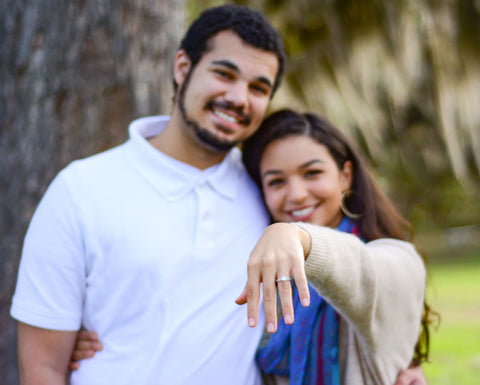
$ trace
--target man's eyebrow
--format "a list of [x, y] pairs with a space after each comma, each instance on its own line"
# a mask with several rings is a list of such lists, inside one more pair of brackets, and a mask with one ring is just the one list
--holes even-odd
[[227, 67], [233, 71], [239, 73], [240, 73], [240, 70], [238, 66], [232, 62], [228, 60], [216, 60], [212, 62], [212, 64], [217, 65], [219, 65]]
[[[218, 60], [212, 61], [212, 64], [217, 65], [224, 66], [228, 68], [238, 74], [242, 73], [241, 72], [239, 67], [231, 61], [223, 59], [224, 60]], [[264, 84], [269, 88], [273, 88], [273, 85], [271, 81], [266, 77], [264, 76], [260, 76], [256, 78], [256, 81], [260, 82]]]

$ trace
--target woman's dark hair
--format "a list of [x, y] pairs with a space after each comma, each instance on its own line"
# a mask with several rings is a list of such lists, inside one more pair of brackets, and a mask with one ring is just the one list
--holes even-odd
[[308, 137], [325, 146], [334, 159], [340, 171], [346, 161], [351, 161], [353, 168], [353, 176], [351, 189], [353, 193], [347, 203], [349, 211], [362, 215], [357, 222], [361, 234], [368, 241], [386, 237], [407, 240], [410, 234], [410, 225], [398, 212], [377, 186], [360, 155], [343, 134], [332, 124], [324, 118], [318, 115], [310, 113], [301, 114], [291, 110], [282, 110], [274, 113], [265, 119], [255, 134], [244, 142], [243, 149], [243, 161], [247, 170], [258, 186], [262, 189], [261, 177], [259, 168], [262, 155], [268, 144], [275, 140], [298, 135]]
[[[400, 214], [389, 200], [379, 189], [360, 154], [345, 136], [336, 127], [323, 117], [310, 113], [299, 113], [289, 109], [285, 109], [272, 114], [263, 121], [256, 133], [243, 143], [243, 162], [249, 174], [263, 192], [260, 171], [260, 162], [265, 148], [273, 141], [293, 136], [303, 136], [308, 137], [325, 146], [334, 159], [339, 170], [343, 169], [345, 162], [350, 161], [353, 167], [353, 175], [351, 188], [353, 192], [346, 203], [350, 212], [362, 214], [356, 221], [360, 232], [366, 241], [370, 241], [381, 238], [393, 238], [408, 241], [411, 237], [411, 226]], [[415, 348], [414, 363], [418, 364], [428, 359], [429, 347], [429, 329], [431, 310], [425, 302], [422, 320], [422, 332]]]
[[[272, 96], [280, 84], [285, 69], [286, 55], [282, 39], [278, 31], [274, 28], [263, 14], [248, 7], [236, 5], [224, 5], [216, 7], [210, 8], [202, 12], [200, 16], [192, 23], [181, 43], [180, 48], [184, 50], [190, 59], [192, 64], [190, 71], [195, 67], [203, 55], [210, 49], [209, 44], [210, 39], [220, 32], [226, 30], [230, 30], [237, 34], [244, 42], [256, 48], [273, 53], [277, 56], [279, 65], [272, 91]], [[175, 91], [178, 86], [174, 83]]]

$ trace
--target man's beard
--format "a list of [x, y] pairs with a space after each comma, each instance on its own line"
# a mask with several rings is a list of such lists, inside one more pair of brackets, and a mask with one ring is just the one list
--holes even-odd
[[[179, 108], [184, 121], [191, 129], [198, 141], [211, 151], [219, 153], [225, 153], [238, 144], [238, 141], [231, 141], [222, 139], [217, 136], [205, 128], [201, 127], [197, 122], [189, 118], [188, 115], [185, 104], [185, 94], [188, 87], [193, 69], [192, 67], [187, 75], [183, 84], [179, 90]], [[250, 117], [246, 116], [240, 111], [240, 113], [244, 122], [244, 125], [248, 125], [251, 121]], [[205, 109], [212, 109], [216, 103], [210, 100], [205, 107]], [[224, 103], [222, 107], [227, 109], [236, 110], [230, 103]]]

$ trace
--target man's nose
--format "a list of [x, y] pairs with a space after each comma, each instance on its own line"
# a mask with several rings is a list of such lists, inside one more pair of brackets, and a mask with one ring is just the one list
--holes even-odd
[[231, 83], [229, 89], [225, 95], [225, 99], [231, 103], [236, 107], [244, 107], [248, 106], [249, 97], [248, 92], [249, 88], [247, 83], [243, 81], [239, 80], [232, 84]]

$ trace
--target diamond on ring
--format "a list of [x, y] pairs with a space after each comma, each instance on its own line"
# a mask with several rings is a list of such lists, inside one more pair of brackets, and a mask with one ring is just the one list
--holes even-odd
[[276, 280], [276, 282], [289, 281], [291, 281], [291, 277], [283, 276], [282, 276]]

